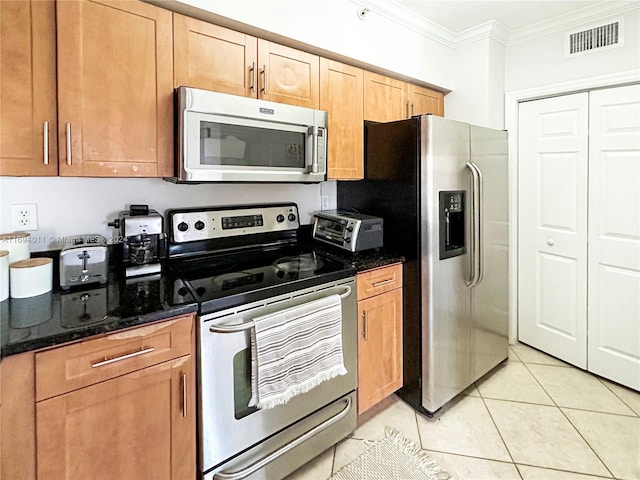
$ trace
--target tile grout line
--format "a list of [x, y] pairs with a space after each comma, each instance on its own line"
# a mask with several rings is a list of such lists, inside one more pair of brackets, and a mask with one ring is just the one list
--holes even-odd
[[615, 396], [630, 410], [634, 413], [636, 417], [640, 417], [640, 414], [633, 409], [627, 402], [608, 386], [604, 379], [597, 375], [593, 374], [591, 374], [595, 376], [597, 380]]
[[[480, 395], [480, 398], [501, 440], [511, 460], [511, 464], [516, 465], [515, 461], [511, 452], [492, 414], [480, 390], [474, 381], [474, 385]], [[516, 470], [521, 479], [524, 480], [518, 468], [516, 466]]]
[[568, 470], [564, 470], [552, 467], [543, 467], [536, 465], [525, 463], [516, 463], [515, 465], [519, 472], [520, 469], [518, 467], [522, 466], [525, 467], [529, 467], [546, 470], [550, 470], [555, 472], [575, 474], [579, 475], [583, 475], [589, 477], [611, 480], [615, 479], [617, 477], [608, 477], [600, 475], [592, 474], [579, 473]]
[[332, 460], [331, 469], [331, 476], [332, 476], [336, 473], [335, 470], [335, 463], [337, 452], [337, 443], [335, 446], [334, 444], [332, 448], [333, 450]]
[[[523, 362], [523, 364], [527, 370], [534, 379], [543, 390], [549, 397], [554, 404], [554, 405], [567, 420], [577, 433], [583, 440], [596, 457], [610, 474], [612, 478], [616, 478], [615, 477], [607, 465], [587, 440], [569, 418], [549, 392], [547, 391], [535, 375], [528, 367], [527, 363]], [[581, 472], [573, 472], [576, 473], [583, 473]], [[601, 413], [599, 412], [592, 412], [595, 413]]]

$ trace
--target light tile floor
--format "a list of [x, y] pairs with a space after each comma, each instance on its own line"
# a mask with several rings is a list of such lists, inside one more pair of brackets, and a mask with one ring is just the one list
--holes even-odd
[[394, 427], [425, 450], [456, 479], [581, 480], [604, 478], [640, 480], [640, 394], [578, 369], [523, 344], [510, 346], [509, 360], [486, 377], [477, 382], [431, 418], [416, 412], [394, 394], [359, 417], [356, 432], [289, 476], [287, 480], [324, 480], [365, 451], [365, 441], [383, 438], [385, 424]]

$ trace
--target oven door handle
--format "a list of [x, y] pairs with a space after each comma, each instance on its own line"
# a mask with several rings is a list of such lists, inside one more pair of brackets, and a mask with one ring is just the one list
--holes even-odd
[[[236, 333], [245, 331], [254, 328], [255, 324], [252, 320], [244, 323], [232, 325], [211, 325], [208, 330], [213, 333]], [[350, 286], [345, 286], [346, 289], [343, 293], [339, 294], [340, 298], [343, 299], [351, 295], [352, 290]]]
[[291, 442], [267, 456], [245, 468], [241, 470], [229, 472], [219, 472], [214, 475], [214, 480], [240, 480], [252, 474], [291, 450], [295, 448], [307, 440], [321, 432], [346, 416], [350, 411], [352, 407], [352, 401], [351, 396], [345, 398], [346, 406], [338, 413], [295, 439]]

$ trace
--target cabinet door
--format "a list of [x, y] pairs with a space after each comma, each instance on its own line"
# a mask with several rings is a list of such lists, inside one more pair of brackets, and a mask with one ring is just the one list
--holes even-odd
[[190, 355], [173, 361], [164, 363], [98, 384], [40, 402], [36, 405], [38, 479], [110, 479], [114, 480], [144, 478], [165, 479], [195, 479], [195, 432], [193, 367]]
[[403, 119], [408, 117], [405, 96], [404, 82], [371, 72], [364, 71], [364, 116], [365, 120], [381, 122], [385, 122]]
[[257, 41], [255, 37], [199, 20], [174, 13], [174, 47], [175, 87], [186, 86], [236, 95], [251, 97], [257, 97]]
[[60, 174], [71, 176], [151, 177], [173, 175], [173, 82], [172, 15], [170, 11], [141, 2], [84, 0], [57, 2], [57, 21], [60, 26], [57, 33], [58, 63], [59, 146]]
[[258, 97], [266, 100], [311, 108], [319, 109], [319, 57], [311, 54], [264, 40], [258, 38], [259, 88]]
[[402, 289], [397, 289], [358, 302], [359, 323], [358, 352], [358, 411], [360, 414], [403, 386], [402, 370]]
[[320, 58], [320, 109], [328, 112], [328, 179], [354, 180], [363, 179], [364, 162], [363, 151], [363, 73], [361, 69], [323, 58]]
[[58, 175], [56, 125], [55, 5], [53, 1], [0, 1], [0, 69], [2, 76], [0, 83], [0, 175], [49, 175], [54, 176]]
[[431, 114], [440, 116], [444, 116], [444, 98], [443, 93], [423, 87], [408, 83], [407, 86], [407, 94], [409, 105], [409, 113], [411, 116], [416, 115]]

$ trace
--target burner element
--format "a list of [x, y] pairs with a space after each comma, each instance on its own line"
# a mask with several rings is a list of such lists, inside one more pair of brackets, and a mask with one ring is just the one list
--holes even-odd
[[303, 272], [314, 271], [323, 267], [323, 261], [310, 254], [303, 254], [303, 255], [291, 257], [284, 257], [279, 259], [274, 262], [274, 267], [278, 270], [286, 272]]

